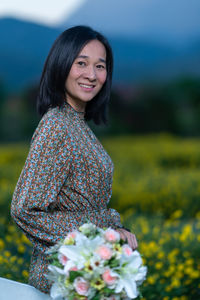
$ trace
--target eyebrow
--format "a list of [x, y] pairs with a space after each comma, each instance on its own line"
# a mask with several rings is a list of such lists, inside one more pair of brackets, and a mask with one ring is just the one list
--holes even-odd
[[[85, 55], [81, 55], [76, 58], [82, 58], [86, 59], [90, 57]], [[106, 60], [102, 58], [99, 58], [99, 62], [100, 61], [104, 63], [106, 63]]]

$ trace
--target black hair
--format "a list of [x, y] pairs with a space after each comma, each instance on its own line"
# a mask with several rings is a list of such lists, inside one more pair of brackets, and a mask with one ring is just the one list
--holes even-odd
[[84, 46], [91, 40], [98, 40], [103, 44], [106, 50], [106, 59], [107, 77], [103, 86], [99, 92], [91, 101], [87, 102], [85, 112], [85, 120], [93, 120], [96, 125], [102, 123], [107, 124], [107, 112], [111, 89], [113, 66], [113, 56], [111, 47], [107, 39], [100, 33], [87, 26], [75, 26], [66, 30], [57, 38], [52, 46], [45, 62], [40, 82], [37, 100], [37, 110], [40, 115], [44, 115], [49, 108], [50, 107], [63, 106], [65, 99], [65, 95], [66, 91], [65, 87], [65, 83], [73, 63]]

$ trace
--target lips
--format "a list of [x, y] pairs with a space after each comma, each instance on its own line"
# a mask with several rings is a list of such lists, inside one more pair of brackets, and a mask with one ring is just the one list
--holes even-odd
[[92, 92], [94, 90], [95, 86], [95, 85], [80, 83], [79, 84], [79, 85], [82, 91], [87, 92]]
[[79, 85], [84, 88], [90, 89], [95, 87], [95, 85], [92, 85], [80, 83]]

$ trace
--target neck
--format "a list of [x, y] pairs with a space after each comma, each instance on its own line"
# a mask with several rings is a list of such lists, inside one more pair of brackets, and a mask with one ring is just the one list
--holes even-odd
[[86, 103], [85, 105], [85, 103], [77, 104], [73, 102], [68, 99], [65, 101], [72, 106], [77, 112], [85, 112]]

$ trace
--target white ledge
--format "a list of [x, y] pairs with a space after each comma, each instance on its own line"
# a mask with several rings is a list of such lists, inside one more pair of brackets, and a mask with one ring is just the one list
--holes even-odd
[[15, 281], [3, 278], [0, 277], [0, 300], [26, 300], [52, 300], [52, 298], [46, 294], [45, 294], [41, 292], [35, 288], [27, 284], [20, 283]]

